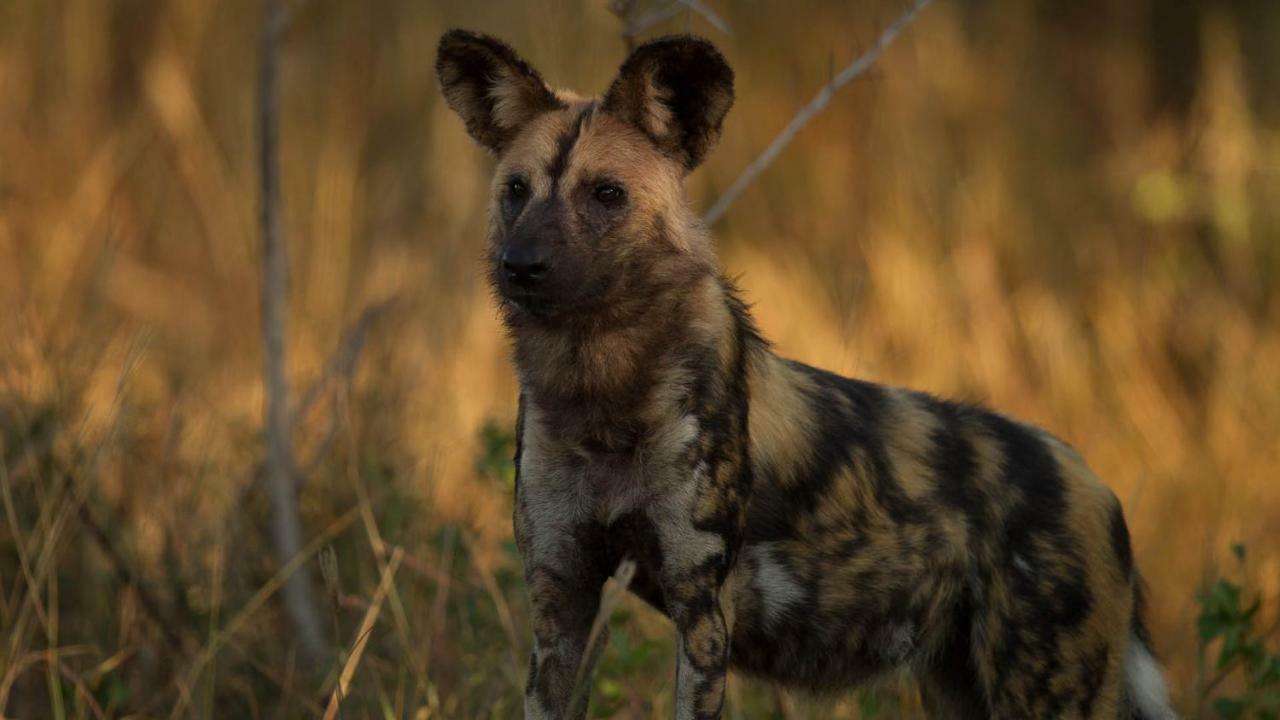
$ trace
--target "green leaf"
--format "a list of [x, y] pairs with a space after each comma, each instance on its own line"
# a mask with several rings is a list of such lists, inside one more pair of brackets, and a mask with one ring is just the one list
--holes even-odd
[[107, 674], [99, 683], [94, 692], [95, 697], [99, 704], [107, 708], [121, 707], [130, 697], [130, 691], [127, 685], [117, 676], [113, 674]]
[[1210, 641], [1222, 634], [1225, 630], [1227, 626], [1218, 616], [1203, 614], [1198, 619], [1197, 623], [1200, 638], [1205, 641]]
[[1219, 716], [1227, 720], [1236, 720], [1243, 717], [1246, 706], [1243, 700], [1231, 698], [1219, 698], [1214, 701], [1213, 706], [1215, 713]]
[[1223, 641], [1218, 660], [1217, 667], [1220, 670], [1224, 668], [1241, 653], [1243, 641], [1243, 633], [1241, 628], [1237, 626], [1231, 626], [1223, 636]]
[[1212, 588], [1210, 595], [1216, 609], [1220, 612], [1233, 616], [1239, 614], [1240, 602], [1242, 591], [1241, 587], [1226, 580], [1218, 580]]
[[862, 717], [868, 720], [873, 720], [879, 716], [882, 710], [882, 704], [880, 700], [879, 694], [875, 688], [862, 691], [858, 700], [858, 704]]
[[509, 539], [502, 542], [500, 546], [504, 554], [510, 559], [517, 562], [521, 561], [521, 556], [518, 547], [513, 539]]
[[597, 690], [605, 699], [614, 699], [622, 696], [622, 689], [618, 682], [609, 678], [601, 678], [597, 684]]
[[1254, 602], [1249, 607], [1241, 613], [1241, 618], [1245, 620], [1251, 620], [1261, 606], [1261, 598], [1255, 598]]
[[1272, 685], [1280, 685], [1280, 655], [1265, 657], [1259, 662], [1252, 682], [1255, 687], [1266, 687]]
[[490, 418], [482, 427], [479, 434], [480, 446], [479, 456], [476, 461], [476, 470], [479, 475], [492, 478], [509, 486], [514, 485], [515, 475], [514, 455], [515, 445], [515, 438], [513, 433]]

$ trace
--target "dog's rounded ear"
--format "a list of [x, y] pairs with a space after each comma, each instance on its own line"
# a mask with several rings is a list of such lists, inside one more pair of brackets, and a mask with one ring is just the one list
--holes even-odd
[[536, 70], [504, 43], [486, 35], [455, 29], [444, 34], [439, 43], [436, 68], [446, 102], [463, 120], [470, 135], [479, 143], [495, 153], [500, 153], [527, 123], [542, 113], [566, 107], [548, 87]]
[[691, 170], [698, 166], [719, 138], [722, 123], [734, 100], [733, 71], [718, 50], [709, 41], [689, 36], [675, 36], [656, 40], [638, 47], [624, 63], [604, 99], [602, 109], [633, 124], [652, 139], [659, 148]]

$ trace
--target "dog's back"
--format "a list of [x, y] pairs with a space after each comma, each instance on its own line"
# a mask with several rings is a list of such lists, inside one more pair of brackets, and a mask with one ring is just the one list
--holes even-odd
[[981, 408], [942, 401], [925, 394], [848, 379], [762, 352], [752, 365], [750, 427], [753, 488], [742, 557], [731, 580], [735, 602], [732, 657], [735, 668], [816, 690], [833, 690], [895, 669], [913, 668], [935, 709], [969, 707], [977, 717], [1117, 717], [1122, 709], [1137, 716], [1168, 717], [1162, 681], [1135, 625], [1137, 580], [1121, 505], [1069, 447], [1046, 433]]

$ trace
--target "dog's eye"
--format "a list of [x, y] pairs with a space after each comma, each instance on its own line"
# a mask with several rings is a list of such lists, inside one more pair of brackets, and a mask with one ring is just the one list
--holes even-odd
[[508, 198], [516, 201], [525, 199], [528, 194], [528, 187], [525, 181], [521, 178], [516, 177], [507, 181], [506, 186], [506, 194]]
[[621, 201], [624, 195], [622, 188], [617, 185], [610, 183], [603, 183], [596, 186], [594, 190], [594, 196], [597, 201], [607, 205], [613, 205]]

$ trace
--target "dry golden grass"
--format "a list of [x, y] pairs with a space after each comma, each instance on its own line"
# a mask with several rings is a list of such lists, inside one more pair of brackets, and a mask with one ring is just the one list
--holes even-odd
[[[264, 491], [254, 480], [262, 449], [253, 102], [259, 7], [249, 0], [16, 1], [0, 4], [0, 533], [0, 716], [321, 716], [364, 616], [376, 618], [341, 696], [344, 717], [507, 717], [517, 714], [528, 642], [525, 602], [510, 544], [510, 492], [501, 463], [476, 463], [503, 450], [484, 424], [511, 425], [516, 388], [478, 266], [489, 164], [439, 99], [431, 69], [435, 39], [456, 24], [506, 36], [558, 85], [603, 88], [622, 56], [617, 24], [601, 1], [303, 3], [282, 49], [284, 187], [292, 267], [290, 361], [295, 400], [322, 372], [347, 327], [371, 304], [396, 300], [374, 326], [354, 376], [331, 381], [297, 426], [308, 571], [326, 556], [333, 667], [306, 668], [292, 652], [267, 535]], [[1151, 598], [1151, 625], [1182, 709], [1195, 716], [1206, 675], [1195, 634], [1196, 591], [1228, 569], [1232, 542], [1250, 547], [1243, 572], [1275, 619], [1280, 583], [1280, 113], [1276, 100], [1280, 15], [1271, 3], [1204, 4], [1169, 51], [1151, 19], [1158, 3], [1091, 3], [1073, 12], [1008, 0], [981, 5], [939, 0], [911, 26], [870, 75], [844, 90], [715, 228], [727, 269], [739, 276], [764, 330], [785, 354], [849, 374], [986, 402], [1073, 441], [1124, 501]], [[734, 29], [730, 37], [682, 14], [661, 28], [712, 34], [737, 68], [739, 88], [722, 147], [688, 185], [704, 208], [836, 67], [870, 41], [901, 5], [713, 3]], [[662, 621], [630, 600], [597, 680], [596, 711], [630, 717], [669, 717], [672, 669]], [[733, 704], [744, 718], [780, 711], [770, 689], [735, 680]], [[791, 710], [815, 717], [854, 717], [871, 712], [865, 698]]]

